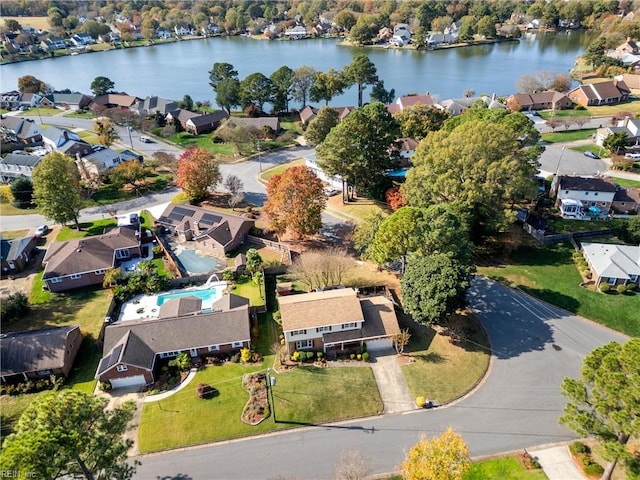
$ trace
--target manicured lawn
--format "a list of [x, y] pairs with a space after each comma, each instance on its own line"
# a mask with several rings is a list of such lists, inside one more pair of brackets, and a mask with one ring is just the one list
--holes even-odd
[[623, 112], [630, 112], [635, 115], [640, 114], [640, 100], [635, 100], [616, 105], [611, 105], [595, 106], [589, 107], [589, 111], [592, 115], [597, 117], [600, 116], [604, 117], [607, 116], [611, 116]]
[[586, 129], [584, 130], [572, 130], [564, 132], [546, 133], [541, 135], [542, 140], [548, 143], [561, 143], [574, 141], [591, 139], [592, 135], [596, 132], [596, 129]]
[[484, 331], [474, 318], [466, 317], [465, 321], [472, 325], [467, 333], [469, 341], [456, 346], [450, 342], [450, 337], [438, 334], [432, 329], [428, 335], [421, 336], [413, 335], [408, 346], [405, 350], [414, 359], [413, 363], [403, 366], [402, 368], [413, 397], [423, 396], [434, 401], [438, 404], [446, 403], [462, 396], [475, 386], [484, 375], [489, 364], [490, 348]]
[[6, 240], [10, 239], [23, 238], [28, 234], [30, 230], [28, 229], [20, 229], [22, 230], [2, 231], [2, 238]]
[[[371, 369], [359, 367], [345, 368], [329, 368], [301, 367], [284, 374], [275, 374], [277, 381], [274, 391], [278, 423], [274, 423], [273, 414], [257, 426], [250, 426], [239, 420], [249, 394], [241, 387], [242, 374], [263, 370], [272, 363], [272, 357], [267, 357], [262, 365], [246, 366], [238, 364], [206, 367], [198, 373], [189, 386], [165, 400], [144, 404], [138, 435], [140, 451], [147, 452], [259, 434], [294, 427], [303, 424], [316, 424], [335, 420], [375, 414], [382, 412], [382, 405]], [[197, 398], [194, 391], [198, 383], [206, 383], [219, 390], [219, 396], [206, 400]]]
[[504, 457], [480, 461], [472, 463], [470, 470], [463, 476], [463, 480], [501, 480], [505, 479], [514, 480], [542, 480], [548, 478], [542, 470], [527, 470], [515, 456]]
[[564, 110], [554, 110], [556, 111], [548, 110], [538, 112], [543, 119], [547, 120], [553, 117], [557, 119], [567, 119], [581, 117], [591, 117], [593, 113], [588, 110], [562, 109]]
[[381, 202], [363, 197], [359, 197], [354, 201], [344, 204], [342, 200], [342, 193], [329, 198], [327, 204], [332, 213], [350, 220], [358, 222], [364, 220], [371, 215], [375, 213], [381, 213], [384, 217], [392, 212], [387, 205]]
[[71, 118], [92, 119], [93, 119], [98, 117], [93, 113], [89, 112], [81, 112], [73, 111], [75, 112], [68, 113], [64, 115], [64, 117]]
[[299, 123], [297, 123], [291, 120], [281, 120], [280, 124], [282, 129], [294, 132], [299, 135], [302, 134], [302, 130], [300, 127]]
[[570, 149], [574, 151], [581, 152], [591, 151], [596, 154], [601, 158], [605, 158], [610, 156], [610, 154], [607, 150], [600, 147], [594, 143], [590, 145], [591, 144], [570, 147]]
[[571, 233], [589, 231], [598, 231], [610, 229], [616, 229], [617, 226], [626, 222], [626, 219], [617, 219], [615, 218], [608, 221], [586, 221], [566, 219], [553, 216], [555, 217], [548, 217], [547, 219], [549, 226], [549, 233]]
[[264, 295], [264, 286], [263, 284], [259, 290], [257, 283], [256, 285], [251, 279], [247, 279], [244, 283], [236, 283], [233, 293], [240, 296], [250, 299], [250, 306], [259, 306], [265, 304]]
[[488, 276], [513, 287], [519, 288], [528, 293], [574, 313], [603, 324], [618, 331], [634, 336], [640, 335], [640, 294], [623, 295], [617, 294], [604, 294], [580, 287], [582, 279], [571, 257], [573, 250], [570, 244], [565, 243], [544, 247], [530, 241], [513, 254], [511, 259], [502, 267], [478, 267], [478, 273]]
[[180, 146], [185, 147], [192, 145], [210, 151], [212, 154], [231, 157], [237, 153], [238, 153], [235, 145], [227, 143], [214, 143], [212, 134], [203, 134], [195, 136], [185, 132], [181, 132], [173, 136], [170, 140]]
[[291, 167], [303, 165], [306, 163], [303, 159], [299, 159], [292, 162], [286, 163], [270, 169], [266, 170], [260, 174], [260, 182], [267, 183], [270, 178], [276, 174], [280, 174], [286, 170]]
[[88, 237], [86, 236], [100, 235], [104, 233], [105, 229], [116, 226], [116, 220], [109, 218], [90, 222], [80, 223], [81, 230], [76, 230], [75, 227], [66, 226], [62, 227], [56, 238], [56, 241], [64, 241], [74, 239]]
[[82, 140], [83, 140], [91, 144], [99, 144], [100, 142], [98, 136], [98, 135], [91, 131], [87, 130], [81, 130], [78, 134]]
[[609, 177], [611, 181], [621, 186], [625, 187], [629, 187], [640, 188], [640, 181], [636, 181], [623, 178], [611, 177]]
[[40, 107], [38, 108], [30, 108], [21, 112], [19, 115], [22, 116], [38, 116], [43, 117], [47, 116], [47, 117], [56, 115], [62, 112], [56, 108]]
[[121, 188], [113, 184], [107, 184], [101, 187], [98, 191], [94, 193], [92, 199], [87, 201], [87, 206], [106, 205], [134, 198], [140, 194], [144, 195], [150, 192], [160, 191], [167, 187], [174, 179], [172, 174], [165, 172], [161, 173], [151, 172], [145, 177], [146, 187], [140, 188], [138, 194], [133, 190], [125, 188]]

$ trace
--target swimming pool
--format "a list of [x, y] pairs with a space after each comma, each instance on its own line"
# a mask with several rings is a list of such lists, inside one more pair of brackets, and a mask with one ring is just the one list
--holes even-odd
[[190, 296], [194, 296], [203, 300], [203, 305], [206, 301], [212, 303], [218, 298], [218, 294], [216, 288], [211, 288], [204, 290], [189, 290], [176, 293], [157, 295], [157, 305], [160, 306], [167, 301], [171, 299], [185, 297]]

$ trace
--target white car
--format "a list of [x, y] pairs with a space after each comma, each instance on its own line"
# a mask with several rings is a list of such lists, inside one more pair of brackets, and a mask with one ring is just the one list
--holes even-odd
[[49, 227], [46, 225], [42, 225], [36, 228], [35, 234], [37, 237], [41, 237], [47, 234], [49, 230]]
[[334, 196], [340, 193], [340, 191], [334, 188], [326, 188], [325, 191], [325, 195], [329, 197]]
[[626, 158], [633, 159], [640, 159], [640, 153], [627, 153], [625, 156]]

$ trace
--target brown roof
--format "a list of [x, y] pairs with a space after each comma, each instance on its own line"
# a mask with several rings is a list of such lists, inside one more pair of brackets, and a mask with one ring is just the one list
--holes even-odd
[[300, 112], [300, 118], [302, 123], [305, 124], [307, 123], [317, 115], [318, 111], [319, 110], [312, 106], [306, 105]]
[[126, 227], [117, 227], [105, 234], [62, 242], [55, 242], [50, 245], [43, 261], [46, 265], [43, 278], [59, 277], [76, 273], [91, 272], [96, 270], [112, 268], [115, 264], [115, 250], [139, 247], [139, 241], [136, 230]]
[[398, 334], [400, 330], [395, 312], [393, 303], [383, 296], [377, 296], [364, 298], [359, 300], [362, 311], [364, 315], [364, 322], [362, 328], [357, 330], [348, 330], [323, 334], [323, 343], [332, 343], [350, 341], [361, 339], [363, 340], [388, 337], [393, 337]]
[[417, 105], [433, 105], [433, 100], [430, 95], [408, 95], [410, 96], [405, 96], [398, 98], [397, 103], [403, 109], [411, 107]]
[[294, 295], [278, 298], [282, 320], [282, 327], [284, 331], [289, 331], [338, 324], [364, 321], [363, 313], [358, 299], [354, 289], [339, 289], [333, 290]]
[[356, 109], [355, 107], [350, 106], [347, 106], [343, 107], [334, 107], [338, 114], [338, 121], [341, 121], [349, 115], [352, 111]]
[[628, 187], [626, 188], [622, 188], [615, 192], [613, 202], [621, 202], [640, 203], [640, 190], [636, 188]]
[[247, 127], [251, 127], [260, 129], [266, 126], [272, 129], [277, 132], [280, 130], [279, 118], [275, 117], [259, 117], [255, 118], [239, 117], [234, 117], [231, 121], [237, 124], [242, 124]]
[[630, 91], [624, 81], [607, 81], [603, 82], [581, 85], [571, 91], [582, 90], [588, 99], [604, 99], [617, 98], [630, 93]]
[[559, 179], [559, 190], [574, 190], [598, 192], [616, 192], [616, 187], [609, 179], [594, 177], [561, 176]]
[[419, 142], [412, 138], [408, 137], [404, 137], [396, 140], [398, 147], [393, 146], [398, 150], [403, 151], [411, 151], [415, 150], [418, 146]]
[[131, 107], [140, 100], [137, 97], [124, 94], [116, 94], [111, 93], [96, 97], [93, 100], [94, 103], [101, 105], [107, 105], [111, 104], [116, 105], [123, 107]]
[[389, 104], [387, 106], [386, 104], [387, 111], [392, 115], [393, 115], [400, 112], [402, 110], [399, 104]]
[[629, 88], [637, 90], [640, 89], [640, 75], [638, 74], [622, 74], [622, 79]]

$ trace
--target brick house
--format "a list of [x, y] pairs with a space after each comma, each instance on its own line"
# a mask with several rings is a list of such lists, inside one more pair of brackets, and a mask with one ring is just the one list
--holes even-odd
[[521, 94], [516, 94], [512, 95], [507, 98], [507, 107], [512, 111], [550, 110], [558, 110], [572, 108], [573, 102], [567, 94], [555, 91], [544, 91], [544, 92]]
[[582, 245], [582, 251], [592, 273], [597, 288], [603, 282], [607, 283], [612, 287], [633, 283], [637, 285], [640, 278], [640, 246], [634, 245], [620, 245], [584, 242]]
[[567, 95], [573, 102], [586, 107], [591, 106], [616, 104], [628, 100], [630, 94], [630, 90], [624, 81], [614, 80], [602, 82], [581, 85], [569, 91]]

